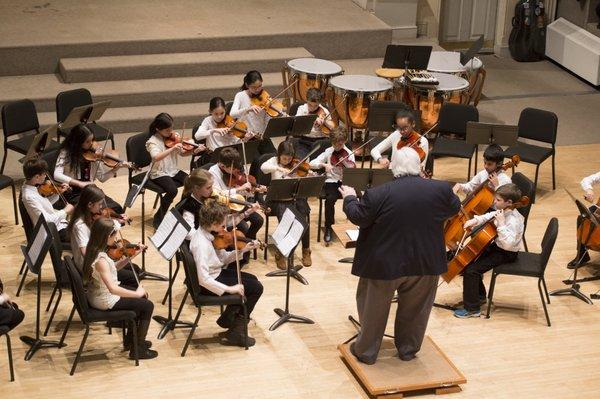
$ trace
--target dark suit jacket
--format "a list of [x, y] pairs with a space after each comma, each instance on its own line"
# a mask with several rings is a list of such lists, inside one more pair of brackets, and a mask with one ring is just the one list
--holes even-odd
[[391, 280], [404, 276], [439, 275], [447, 270], [443, 229], [444, 221], [457, 213], [460, 208], [459, 198], [453, 193], [450, 185], [446, 182], [426, 179], [416, 176], [399, 177], [393, 181], [366, 191], [364, 196], [359, 200], [353, 196], [349, 196], [344, 199], [344, 211], [350, 221], [360, 227], [352, 273], [357, 276], [372, 279]]

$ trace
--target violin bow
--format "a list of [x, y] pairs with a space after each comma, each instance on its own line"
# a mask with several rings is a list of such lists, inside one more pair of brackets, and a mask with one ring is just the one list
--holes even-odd
[[105, 153], [109, 138], [112, 136], [112, 132], [109, 128], [108, 130], [108, 134], [106, 136], [104, 144], [102, 147], [101, 158], [94, 161], [96, 163], [96, 167], [92, 181], [93, 182], [96, 180], [99, 168], [99, 164], [100, 160], [104, 158]]
[[69, 203], [67, 201], [66, 199], [61, 192], [58, 187], [55, 183], [50, 177], [47, 171], [45, 174], [47, 178], [58, 193], [60, 199], [64, 202], [65, 206]]
[[337, 107], [348, 97], [348, 93], [345, 93], [340, 99], [339, 101], [334, 104], [333, 109], [332, 111], [328, 112], [324, 119], [323, 118], [323, 123], [324, 123], [329, 119], [331, 119], [333, 114], [337, 112]]
[[303, 163], [313, 154], [318, 150], [321, 148], [321, 144], [319, 142], [319, 145], [314, 148], [301, 160], [285, 175], [286, 177], [290, 175]]
[[[237, 237], [236, 232], [237, 230], [234, 217], [232, 213], [228, 215], [232, 220], [231, 220], [233, 227], [233, 243], [235, 254], [236, 271], [238, 284], [242, 285], [241, 274], [241, 270], [239, 252], [237, 249]], [[243, 302], [246, 302], [246, 298], [243, 294], [242, 297]]]
[[334, 165], [333, 166], [334, 168], [343, 162], [356, 152], [368, 144], [372, 141], [375, 140], [375, 137], [371, 137], [371, 138], [358, 147], [357, 147], [353, 150], [347, 155], [341, 159]]

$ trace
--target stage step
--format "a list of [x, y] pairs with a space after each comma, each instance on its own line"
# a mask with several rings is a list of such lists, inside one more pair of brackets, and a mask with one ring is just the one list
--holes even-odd
[[83, 82], [106, 81], [194, 76], [244, 74], [249, 70], [256, 69], [262, 72], [279, 72], [286, 60], [297, 58], [313, 57], [304, 47], [285, 48], [200, 52], [197, 52], [93, 57], [71, 58], [62, 58], [59, 62], [59, 72], [64, 82], [70, 83]]
[[[230, 102], [241, 87], [243, 77], [242, 73], [233, 75], [215, 75], [211, 76], [147, 79], [100, 82], [72, 83], [63, 83], [54, 75], [33, 75], [9, 77], [0, 77], [0, 106], [7, 102], [27, 98], [31, 99], [35, 104], [38, 112], [55, 111], [55, 98], [58, 92], [84, 87], [91, 91], [94, 101], [111, 100], [111, 108], [172, 104], [208, 102], [212, 97], [219, 96]], [[272, 95], [276, 95], [282, 88], [281, 73], [263, 73], [264, 86]]]

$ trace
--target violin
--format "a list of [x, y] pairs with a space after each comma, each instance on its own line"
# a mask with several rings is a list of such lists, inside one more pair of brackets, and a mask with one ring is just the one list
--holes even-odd
[[89, 149], [84, 151], [82, 155], [85, 160], [91, 162], [102, 161], [108, 168], [114, 168], [120, 165], [124, 165], [130, 169], [139, 170], [139, 168], [134, 164], [130, 162], [125, 161], [119, 158], [119, 153], [115, 150], [108, 150], [104, 149], [101, 153], [98, 153], [99, 144], [94, 141]]
[[[222, 233], [211, 233], [215, 236], [213, 243], [214, 248], [218, 250], [225, 249], [229, 248], [234, 246], [234, 243], [237, 243], [236, 250], [243, 250], [247, 243], [251, 242], [256, 240], [247, 238], [241, 231], [236, 229], [237, 230], [225, 231]], [[264, 244], [259, 241], [259, 245], [260, 249], [264, 249]], [[234, 239], [234, 233], [235, 235], [235, 242]]]
[[[94, 221], [102, 217], [117, 220], [123, 227], [124, 223], [121, 221], [123, 220], [123, 216], [119, 214], [111, 208], [105, 207], [106, 208], [102, 208], [99, 212], [92, 214], [92, 221]], [[131, 219], [127, 219], [126, 221], [130, 226], [131, 222]]]
[[310, 170], [310, 163], [306, 160], [301, 160], [297, 158], [293, 158], [291, 162], [287, 167], [291, 167], [290, 172], [286, 176], [296, 175], [298, 177], [305, 177], [309, 174]]
[[[467, 245], [462, 246], [462, 239], [458, 250], [453, 258], [448, 264], [448, 271], [442, 275], [443, 279], [448, 283], [455, 277], [462, 272], [462, 270], [478, 258], [483, 252], [493, 241], [497, 236], [497, 230], [493, 220], [499, 211], [496, 211], [493, 217], [480, 228], [476, 232], [470, 239]], [[527, 196], [523, 196], [515, 203], [504, 209], [515, 209], [529, 205], [530, 200]]]
[[227, 114], [222, 121], [217, 123], [217, 128], [228, 128], [230, 133], [236, 137], [240, 139], [244, 138], [248, 132], [248, 128], [245, 122], [238, 120], [234, 120], [234, 118]]
[[[333, 119], [331, 118], [331, 114], [326, 112], [324, 109], [319, 106], [317, 109], [316, 114], [318, 115], [318, 119], [321, 119], [322, 123], [321, 122], [320, 128], [322, 133], [328, 136], [331, 132], [331, 131], [337, 127], [337, 125]], [[327, 120], [331, 120], [332, 124], [333, 122], [333, 127], [329, 128], [326, 123]]]
[[408, 137], [402, 136], [401, 137], [397, 144], [397, 148], [398, 150], [405, 147], [413, 148], [418, 154], [422, 163], [425, 159], [426, 155], [425, 151], [421, 147], [419, 143], [422, 136], [413, 130]]
[[180, 143], [181, 143], [184, 151], [192, 151], [200, 146], [200, 144], [194, 143], [190, 137], [183, 137], [177, 132], [173, 131], [170, 136], [164, 139], [164, 143], [167, 148], [171, 148]]
[[352, 168], [356, 167], [356, 163], [347, 159], [353, 154], [348, 152], [344, 147], [339, 151], [333, 151], [330, 158], [330, 164], [334, 167], [348, 167]]
[[124, 256], [129, 258], [133, 257], [139, 249], [146, 250], [140, 245], [131, 243], [127, 240], [122, 238], [118, 240], [115, 240], [114, 244], [108, 247], [107, 252], [108, 255], [112, 260], [117, 261], [123, 258]]
[[223, 179], [226, 185], [230, 188], [235, 188], [243, 185], [249, 182], [252, 187], [251, 192], [266, 192], [266, 187], [258, 184], [256, 178], [251, 175], [247, 175], [235, 167], [232, 174], [227, 173], [226, 171], [221, 168], [223, 175]]
[[[444, 231], [444, 236], [447, 247], [459, 241], [463, 235], [464, 231], [463, 224], [475, 215], [480, 215], [485, 213], [492, 206], [495, 195], [494, 189], [490, 188], [487, 179], [462, 201], [461, 208], [458, 213], [447, 222]], [[511, 160], [500, 166], [496, 171], [505, 170], [517, 166], [520, 162], [520, 156], [514, 155]]]
[[55, 183], [50, 180], [46, 180], [46, 181], [37, 187], [38, 191], [39, 194], [45, 197], [48, 197], [56, 194], [60, 195], [65, 191], [66, 191], [71, 188], [69, 188], [65, 190], [63, 190]]
[[[226, 206], [231, 210], [235, 212], [242, 212], [247, 207], [251, 207], [255, 204], [245, 200], [243, 196], [239, 194], [231, 195], [221, 192], [215, 189], [214, 188], [210, 198], [216, 200], [217, 202]], [[262, 206], [261, 207], [265, 212], [269, 211]]]
[[285, 116], [284, 107], [282, 102], [278, 100], [271, 97], [267, 91], [264, 88], [259, 95], [251, 95], [251, 103], [262, 108], [269, 116], [274, 117], [278, 117]]

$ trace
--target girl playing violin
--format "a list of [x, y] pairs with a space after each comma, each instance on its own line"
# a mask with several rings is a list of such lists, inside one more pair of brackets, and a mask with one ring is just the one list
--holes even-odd
[[[239, 119], [246, 123], [248, 130], [259, 136], [263, 134], [267, 125], [268, 121], [270, 117], [261, 106], [252, 103], [252, 98], [257, 98], [263, 93], [263, 79], [261, 73], [255, 70], [251, 70], [244, 77], [240, 92], [235, 95], [230, 114], [235, 120]], [[276, 152], [271, 139], [262, 140], [258, 148], [261, 155], [262, 154]]]
[[[295, 157], [295, 152], [293, 143], [289, 140], [285, 140], [279, 144], [276, 156], [269, 159], [261, 165], [262, 172], [266, 174], [271, 174], [271, 179], [280, 179], [288, 177], [294, 166], [294, 162], [299, 162]], [[286, 209], [295, 206], [296, 211], [308, 220], [310, 216], [310, 208], [306, 198], [296, 199], [295, 204], [292, 202], [276, 202], [269, 205], [272, 211], [280, 222]], [[302, 265], [309, 268], [312, 264], [310, 245], [310, 233], [309, 229], [305, 229], [302, 238]], [[287, 261], [276, 247], [275, 250], [275, 255], [277, 267], [283, 270], [287, 268]]]
[[485, 286], [483, 282], [483, 274], [497, 266], [515, 261], [519, 250], [523, 250], [522, 240], [524, 228], [524, 219], [517, 209], [508, 208], [521, 199], [521, 192], [516, 184], [510, 183], [497, 188], [494, 203], [495, 212], [490, 212], [483, 215], [477, 215], [464, 224], [465, 229], [471, 229], [489, 221], [493, 218], [496, 226], [497, 236], [494, 242], [472, 263], [464, 269], [463, 280], [463, 303], [464, 307], [456, 310], [453, 314], [459, 318], [480, 317], [480, 306], [485, 304], [487, 296]]
[[187, 175], [184, 171], [180, 170], [177, 165], [178, 159], [178, 155], [187, 156], [198, 153], [206, 149], [204, 145], [200, 145], [192, 151], [186, 151], [181, 141], [168, 149], [164, 141], [173, 135], [173, 119], [168, 113], [161, 113], [155, 117], [150, 125], [148, 131], [148, 139], [146, 143], [146, 148], [152, 159], [152, 167], [150, 173], [150, 179], [165, 191], [161, 197], [160, 208], [154, 215], [153, 226], [157, 228], [171, 205], [178, 192], [178, 187], [182, 186]]
[[427, 157], [429, 146], [427, 139], [423, 136], [420, 136], [415, 130], [415, 117], [413, 112], [409, 108], [405, 108], [398, 111], [395, 116], [395, 126], [396, 130], [372, 149], [370, 153], [374, 161], [385, 167], [389, 167], [390, 162], [388, 158], [383, 157], [382, 153], [391, 148], [392, 154], [399, 149], [405, 146], [409, 146], [413, 148], [419, 153], [421, 160], [421, 166], [424, 167]]
[[[126, 288], [119, 280], [117, 271], [118, 265], [106, 253], [108, 248], [114, 244], [117, 235], [117, 231], [112, 220], [103, 217], [96, 220], [92, 225], [88, 243], [86, 247], [82, 273], [84, 283], [87, 287], [86, 295], [91, 306], [100, 310], [127, 310], [136, 312], [138, 352], [139, 359], [151, 359], [157, 357], [158, 353], [150, 349], [152, 342], [145, 341], [154, 307], [153, 303], [147, 299], [147, 293], [142, 286], [132, 289]], [[132, 329], [128, 329], [128, 333], [124, 340], [124, 347], [130, 350], [129, 358], [134, 360], [133, 333]], [[136, 251], [135, 255], [139, 254], [142, 250]]]
[[331, 132], [330, 136], [331, 146], [310, 162], [311, 169], [320, 169], [324, 168], [327, 175], [327, 179], [323, 188], [325, 196], [325, 230], [324, 239], [327, 244], [332, 240], [332, 231], [331, 227], [335, 222], [335, 203], [341, 196], [338, 190], [342, 183], [342, 175], [344, 167], [356, 168], [354, 154], [352, 154], [350, 149], [345, 145], [347, 137], [345, 132], [339, 129]]
[[[110, 177], [115, 176], [118, 169], [129, 165], [122, 163], [117, 164], [114, 168], [110, 168], [101, 162], [90, 162], [84, 158], [84, 152], [91, 150], [100, 156], [104, 150], [99, 146], [94, 147], [93, 140], [94, 136], [91, 130], [87, 126], [80, 124], [73, 128], [62, 143], [54, 171], [54, 179], [60, 183], [66, 183], [73, 189], [64, 193], [65, 199], [70, 203], [74, 205], [78, 202], [82, 190], [85, 186], [93, 183], [96, 178], [102, 182], [107, 181]], [[107, 196], [106, 198], [107, 206], [119, 213], [123, 213], [123, 208], [115, 201]]]
[[[203, 294], [220, 296], [224, 294], [238, 294], [246, 297], [246, 307], [249, 316], [263, 292], [263, 287], [259, 280], [252, 274], [241, 272], [241, 284], [238, 280], [236, 267], [223, 268], [235, 260], [235, 251], [217, 250], [213, 247], [214, 234], [223, 233], [225, 228], [225, 219], [229, 211], [226, 207], [213, 201], [209, 200], [199, 216], [199, 227], [190, 241], [190, 251], [193, 256], [197, 270], [200, 287]], [[229, 330], [222, 335], [225, 344], [241, 346], [245, 346], [244, 337], [244, 332], [247, 322], [239, 305], [228, 305], [217, 321], [218, 326]], [[258, 243], [254, 241], [246, 244], [240, 253], [246, 253], [257, 247]], [[253, 346], [255, 342], [254, 338], [248, 337], [248, 346]]]
[[322, 104], [322, 95], [321, 91], [315, 88], [308, 89], [306, 94], [307, 100], [306, 104], [299, 106], [296, 113], [297, 116], [317, 114], [318, 116], [310, 133], [306, 135], [301, 136], [298, 142], [298, 156], [302, 158], [307, 154], [308, 154], [315, 144], [316, 141], [325, 141], [327, 137], [322, 128], [324, 126], [330, 130], [334, 128], [334, 123], [330, 116], [329, 112]]
[[[80, 199], [74, 210], [67, 229], [69, 233], [74, 262], [77, 267], [82, 270], [88, 244], [90, 240], [91, 228], [103, 208], [105, 208], [105, 193], [93, 183], [85, 187], [81, 193]], [[137, 281], [130, 267], [124, 267], [128, 265], [127, 258], [119, 261], [116, 265], [118, 272], [118, 279], [125, 285], [133, 287], [137, 287]], [[121, 227], [121, 223], [127, 221], [127, 215], [122, 214], [119, 219], [112, 221], [117, 232]]]
[[[213, 151], [217, 148], [236, 144], [242, 141], [232, 133], [230, 128], [225, 125], [226, 116], [225, 101], [220, 97], [215, 97], [210, 100], [209, 107], [209, 111], [210, 115], [205, 118], [194, 136], [197, 141], [206, 139], [206, 143], [209, 150]], [[254, 137], [254, 133], [248, 131], [244, 137], [244, 141], [247, 141]]]
[[457, 183], [453, 189], [457, 193], [462, 193], [467, 195], [471, 194], [474, 190], [486, 181], [488, 181], [489, 187], [495, 190], [504, 185], [512, 182], [510, 177], [501, 168], [504, 161], [504, 153], [501, 147], [496, 144], [490, 144], [483, 153], [484, 169], [479, 172], [467, 183]]

